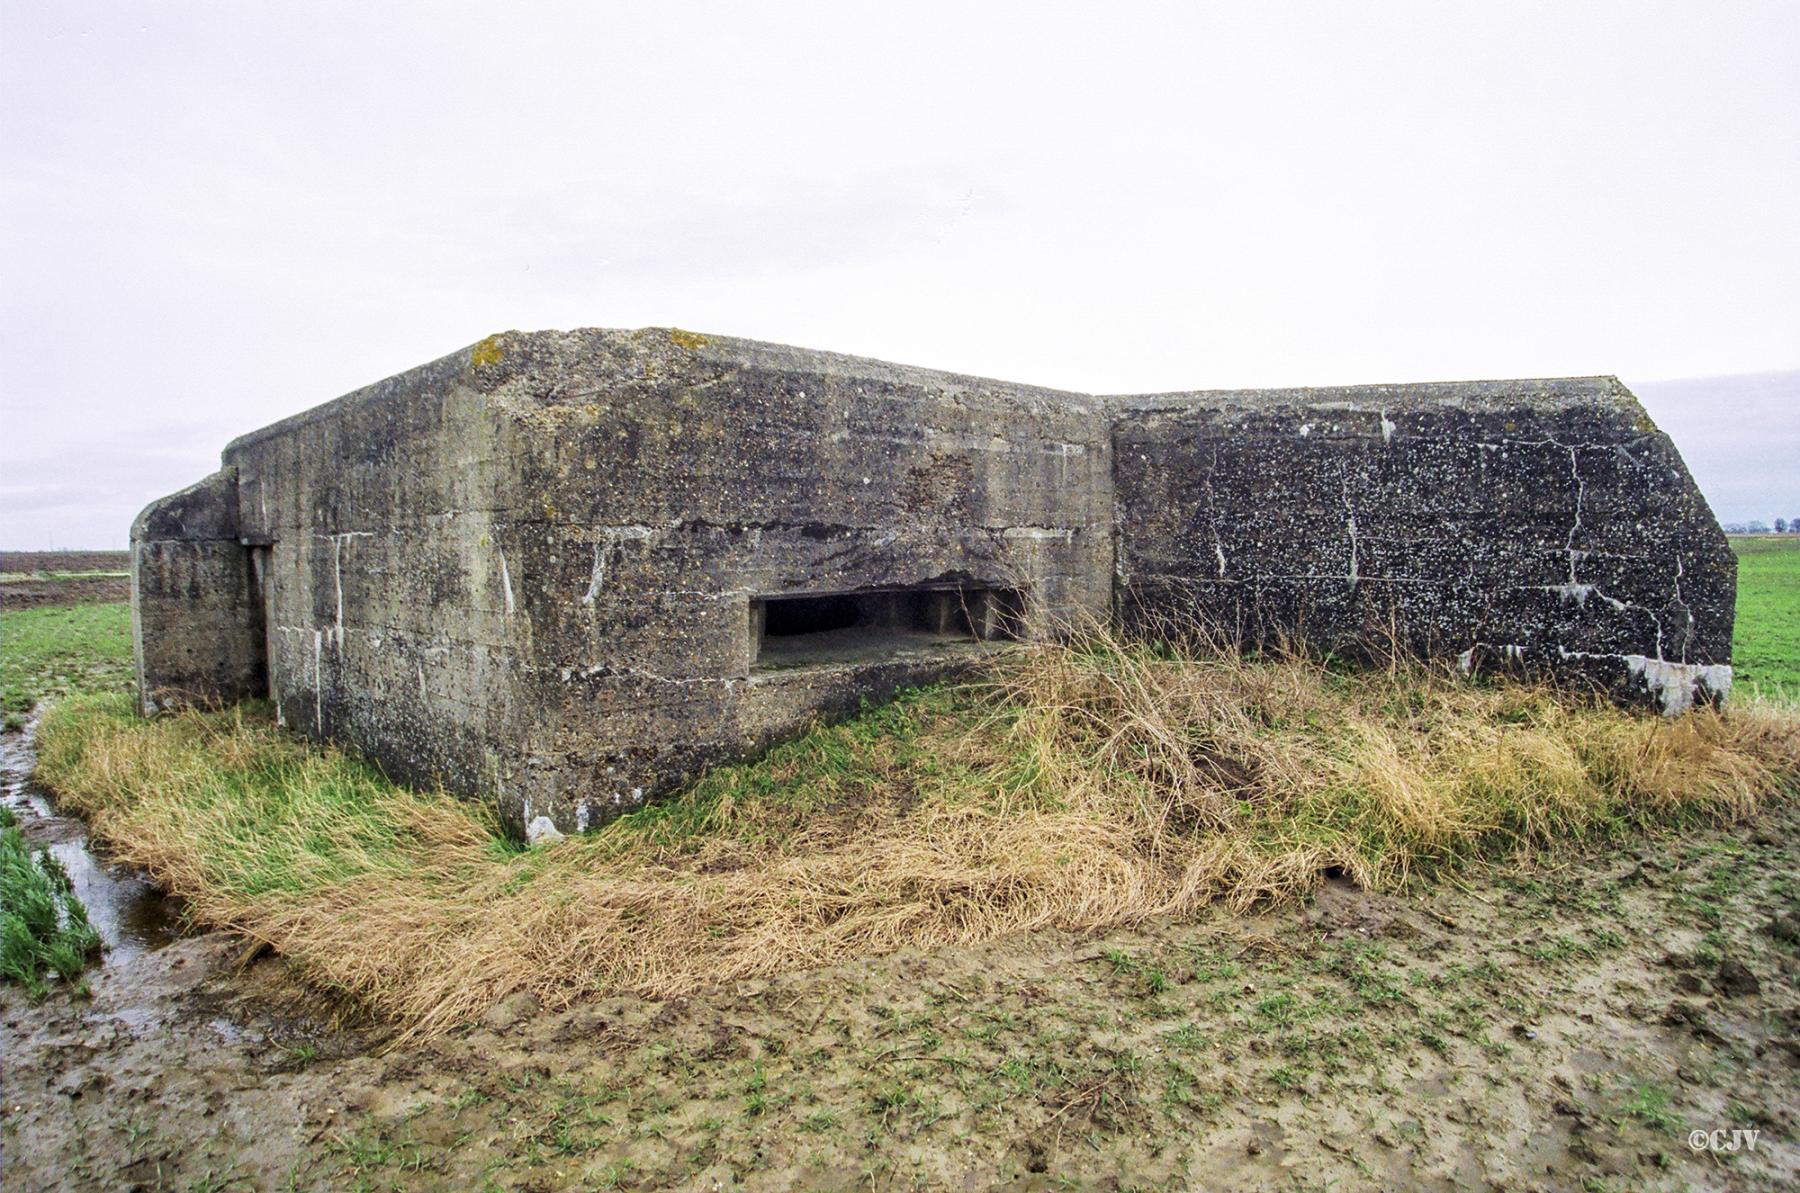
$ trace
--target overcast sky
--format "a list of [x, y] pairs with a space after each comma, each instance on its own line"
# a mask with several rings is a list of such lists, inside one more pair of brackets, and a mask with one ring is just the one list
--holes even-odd
[[[1095, 392], [1611, 372], [1640, 388], [1680, 443], [1695, 424], [1762, 452], [1709, 492], [1724, 519], [1800, 514], [1800, 70], [1800, 3], [1656, 3], [996, 4], [370, 3], [0, 2], [0, 399], [0, 548], [120, 545], [138, 507], [209, 472], [230, 437], [506, 328], [677, 325]], [[1724, 389], [1647, 386], [1658, 379], [1767, 372], [1755, 418]]]

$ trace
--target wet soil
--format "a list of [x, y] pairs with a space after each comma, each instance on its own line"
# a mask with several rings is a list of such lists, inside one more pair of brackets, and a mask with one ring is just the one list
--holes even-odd
[[130, 579], [124, 576], [109, 576], [43, 580], [35, 579], [10, 579], [0, 584], [0, 608], [17, 609], [97, 603], [123, 602], [130, 600]]
[[0, 551], [0, 575], [15, 575], [39, 572], [128, 571], [131, 565], [131, 553], [128, 549], [107, 551]]
[[[914, 952], [719, 987], [676, 1001], [605, 998], [555, 1013], [519, 998], [449, 1037], [414, 1043], [309, 988], [280, 957], [253, 956], [228, 932], [167, 938], [168, 912], [121, 912], [87, 998], [62, 989], [37, 1006], [9, 987], [0, 997], [4, 1083], [0, 1159], [7, 1189], [362, 1188], [1546, 1189], [1781, 1189], [1800, 1183], [1800, 823], [1791, 809], [1751, 824], [1592, 853], [1547, 870], [1450, 878], [1413, 897], [1368, 893], [1332, 879], [1303, 907], [1161, 924], [1089, 938], [1053, 932], [1017, 934], [981, 947]], [[62, 848], [79, 832], [41, 816], [31, 830]]]

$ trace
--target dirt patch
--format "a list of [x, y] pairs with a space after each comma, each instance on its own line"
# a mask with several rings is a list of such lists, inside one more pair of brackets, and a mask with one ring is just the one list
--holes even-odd
[[[1800, 819], [1789, 810], [1751, 825], [1591, 857], [1544, 873], [1490, 876], [1413, 898], [1372, 894], [1333, 879], [1301, 910], [1239, 918], [1224, 914], [1091, 938], [1046, 931], [725, 985], [680, 1001], [605, 999], [550, 1014], [525, 994], [494, 1007], [478, 1025], [423, 1046], [383, 1053], [390, 1032], [312, 994], [278, 957], [242, 964], [244, 943], [218, 932], [147, 951], [95, 974], [89, 1000], [58, 993], [38, 1007], [4, 994], [5, 1162], [12, 1188], [140, 1187], [667, 1188], [1276, 1188], [1743, 1189], [1791, 1187], [1800, 1173], [1800, 955], [1789, 931], [1800, 886]], [[1757, 1129], [1756, 1149], [1692, 1151], [1690, 1131]]]
[[99, 603], [124, 602], [130, 600], [130, 578], [123, 576], [41, 580], [37, 579], [13, 579], [0, 584], [0, 609], [17, 609]]
[[100, 571], [125, 571], [130, 569], [131, 553], [126, 550], [111, 551], [0, 551], [0, 574], [11, 574], [45, 572], [58, 573]]

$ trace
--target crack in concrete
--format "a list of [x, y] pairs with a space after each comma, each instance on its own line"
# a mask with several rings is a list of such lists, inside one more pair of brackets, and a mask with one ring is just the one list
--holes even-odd
[[1349, 541], [1349, 556], [1346, 580], [1354, 588], [1359, 583], [1359, 538], [1354, 505], [1350, 491], [1347, 466], [1340, 464], [1341, 495], [1347, 515], [1346, 525]]

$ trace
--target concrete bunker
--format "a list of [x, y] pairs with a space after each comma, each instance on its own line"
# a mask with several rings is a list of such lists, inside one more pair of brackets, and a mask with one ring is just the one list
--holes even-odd
[[220, 472], [147, 508], [132, 527], [134, 635], [142, 706], [267, 697], [292, 731], [354, 745], [398, 780], [491, 800], [517, 828], [587, 830], [722, 761], [750, 756], [811, 723], [958, 669], [991, 643], [1044, 640], [1089, 617], [1147, 635], [1196, 617], [1250, 642], [1297, 630], [1322, 647], [1385, 639], [1468, 668], [1511, 667], [1677, 710], [1727, 692], [1736, 562], [1674, 447], [1616, 379], [1590, 378], [1097, 397], [677, 330], [506, 333], [242, 437], [225, 447]]

